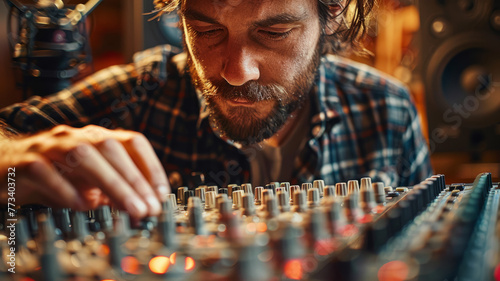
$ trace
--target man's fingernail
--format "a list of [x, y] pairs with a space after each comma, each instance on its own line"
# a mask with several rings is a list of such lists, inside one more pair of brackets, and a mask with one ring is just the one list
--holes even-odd
[[146, 197], [146, 201], [148, 204], [150, 209], [153, 214], [159, 214], [161, 211], [161, 207], [160, 203], [156, 197], [152, 195]]
[[148, 209], [146, 205], [140, 199], [133, 197], [127, 197], [125, 201], [125, 208], [130, 212], [132, 216], [138, 217], [142, 217], [143, 216], [147, 213]]
[[159, 185], [158, 187], [157, 185], [157, 190], [160, 196], [161, 200], [162, 201], [166, 201], [167, 197], [168, 193], [169, 195], [169, 190], [166, 185]]

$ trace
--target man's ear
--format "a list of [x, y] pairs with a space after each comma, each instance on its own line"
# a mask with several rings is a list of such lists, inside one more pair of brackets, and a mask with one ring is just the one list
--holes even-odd
[[342, 0], [335, 4], [330, 4], [329, 7], [329, 11], [332, 16], [327, 20], [325, 31], [326, 35], [331, 35], [335, 33], [341, 24], [343, 16], [342, 18], [341, 14], [344, 12], [345, 2], [346, 1]]

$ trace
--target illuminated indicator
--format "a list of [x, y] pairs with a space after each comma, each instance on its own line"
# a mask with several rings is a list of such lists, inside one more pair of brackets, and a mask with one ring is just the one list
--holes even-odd
[[378, 277], [380, 281], [402, 281], [407, 279], [409, 271], [408, 265], [405, 263], [401, 261], [392, 261], [385, 264], [379, 269], [378, 273]]
[[102, 255], [106, 255], [105, 256], [109, 255], [110, 251], [110, 250], [108, 246], [103, 244], [100, 248]]
[[115, 281], [117, 280], [111, 279], [103, 279], [100, 281]]
[[141, 273], [139, 261], [134, 257], [130, 256], [127, 256], [122, 259], [121, 264], [122, 269], [127, 273], [136, 275]]
[[494, 277], [496, 281], [500, 281], [500, 262], [496, 267], [494, 273]]
[[23, 281], [36, 281], [34, 279], [27, 277], [25, 277], [19, 280]]
[[171, 254], [169, 258], [170, 260], [170, 264], [172, 264], [172, 265], [176, 263], [176, 252], [175, 252]]
[[266, 223], [262, 222], [261, 222], [257, 224], [257, 231], [260, 232], [265, 232], [267, 231], [267, 227]]
[[294, 280], [301, 280], [303, 276], [303, 272], [302, 265], [300, 261], [301, 260], [290, 260], [285, 263], [284, 268], [284, 273], [286, 277], [286, 278]]
[[186, 271], [190, 271], [194, 269], [195, 265], [195, 263], [194, 259], [190, 257], [186, 257], [185, 262], [185, 269]]
[[167, 272], [170, 264], [170, 260], [168, 257], [162, 256], [159, 256], [152, 258], [149, 263], [149, 267], [152, 272], [158, 274], [163, 274]]

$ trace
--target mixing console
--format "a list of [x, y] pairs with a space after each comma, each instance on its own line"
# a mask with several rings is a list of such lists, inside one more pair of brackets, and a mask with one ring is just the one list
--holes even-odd
[[500, 189], [497, 182], [493, 184], [490, 173], [479, 174], [474, 183], [445, 185], [444, 175], [434, 176], [413, 187], [389, 187], [368, 178], [330, 186], [319, 180], [301, 186], [275, 182], [254, 189], [250, 184], [232, 185], [222, 188], [214, 186], [200, 186], [193, 190], [186, 187], [179, 188], [176, 194], [170, 194], [160, 216], [148, 218], [133, 224], [126, 213], [106, 206], [87, 212], [78, 212], [67, 209], [53, 209], [37, 206], [25, 206], [17, 210], [15, 220], [3, 212], [0, 236], [1, 263], [0, 268], [0, 280], [79, 280], [296, 280], [477, 280], [500, 281]]

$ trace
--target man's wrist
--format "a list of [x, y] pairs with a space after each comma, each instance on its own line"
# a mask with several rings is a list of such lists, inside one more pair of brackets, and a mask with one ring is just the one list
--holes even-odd
[[2, 120], [0, 118], [0, 140], [5, 139], [10, 139], [15, 138], [15, 137], [20, 135], [19, 132], [18, 132]]

